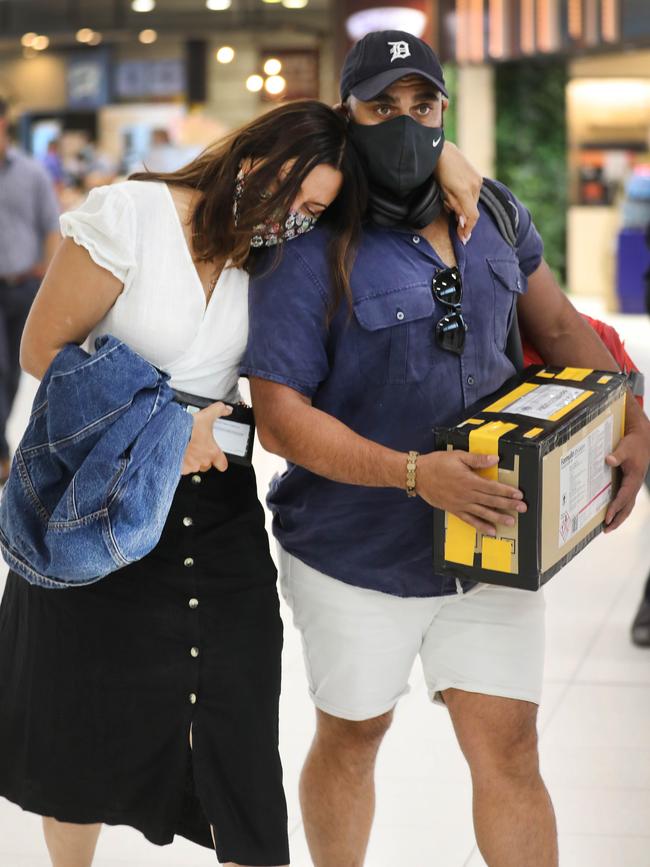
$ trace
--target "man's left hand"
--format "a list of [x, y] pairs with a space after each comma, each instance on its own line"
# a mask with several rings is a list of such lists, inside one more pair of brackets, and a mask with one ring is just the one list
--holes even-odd
[[606, 463], [612, 467], [620, 467], [623, 474], [621, 485], [616, 496], [610, 505], [605, 517], [605, 534], [615, 530], [625, 521], [633, 509], [637, 495], [644, 481], [650, 460], [650, 425], [640, 425], [638, 429], [636, 427], [622, 438], [614, 452], [606, 457]]

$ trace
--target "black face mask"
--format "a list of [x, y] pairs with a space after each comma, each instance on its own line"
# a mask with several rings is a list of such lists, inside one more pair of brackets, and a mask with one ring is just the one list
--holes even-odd
[[409, 116], [402, 116], [374, 125], [362, 125], [350, 120], [349, 135], [364, 161], [371, 186], [379, 186], [398, 200], [407, 200], [412, 193], [430, 182], [444, 145], [444, 129], [424, 126]]

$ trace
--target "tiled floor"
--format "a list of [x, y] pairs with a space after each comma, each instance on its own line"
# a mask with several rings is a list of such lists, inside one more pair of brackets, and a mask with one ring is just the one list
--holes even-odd
[[[562, 867], [650, 867], [650, 652], [634, 648], [629, 641], [629, 626], [650, 566], [650, 498], [643, 490], [633, 516], [614, 536], [600, 537], [548, 585], [548, 644], [545, 690], [540, 718], [542, 768], [555, 804], [559, 826]], [[413, 671], [412, 691], [400, 704], [395, 723], [383, 747], [379, 762], [377, 815], [366, 867], [479, 867], [485, 863], [476, 850], [471, 823], [471, 794], [468, 773], [457, 748], [446, 712], [427, 702], [419, 669]], [[285, 766], [294, 867], [311, 865], [302, 830], [297, 797], [297, 776], [312, 733], [313, 711], [306, 694], [299, 640], [283, 610], [287, 622], [282, 707], [282, 750]], [[128, 828], [107, 828], [100, 837], [96, 867], [135, 867], [154, 863], [171, 867], [197, 867], [215, 864], [215, 855], [181, 840], [159, 850]], [[49, 864], [40, 833], [39, 819], [0, 799], [0, 867], [45, 867]], [[629, 350], [650, 379], [650, 325], [644, 317], [607, 317], [626, 338]], [[260, 488], [262, 492], [280, 462], [258, 451]], [[14, 436], [19, 435], [31, 397], [31, 383], [25, 383], [13, 425]]]

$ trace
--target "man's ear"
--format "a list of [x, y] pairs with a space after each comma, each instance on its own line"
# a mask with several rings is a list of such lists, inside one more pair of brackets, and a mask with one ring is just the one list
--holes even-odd
[[442, 110], [443, 116], [449, 105], [449, 99], [446, 97], [442, 96]]

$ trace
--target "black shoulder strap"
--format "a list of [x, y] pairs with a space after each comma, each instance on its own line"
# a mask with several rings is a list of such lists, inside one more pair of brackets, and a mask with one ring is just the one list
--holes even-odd
[[493, 180], [484, 177], [480, 195], [480, 200], [488, 210], [504, 239], [511, 247], [516, 247], [519, 225], [519, 213], [514, 203]]
[[[504, 239], [511, 247], [516, 248], [519, 225], [519, 213], [514, 203], [495, 182], [488, 178], [484, 178], [480, 196], [480, 200], [486, 207]], [[518, 319], [515, 310], [507, 338], [505, 353], [517, 371], [524, 370], [524, 361], [522, 343], [518, 325]]]
[[515, 306], [509, 331], [507, 337], [505, 352], [506, 355], [513, 365], [516, 371], [521, 371], [525, 367], [522, 341], [519, 326], [516, 306]]

